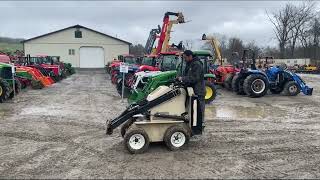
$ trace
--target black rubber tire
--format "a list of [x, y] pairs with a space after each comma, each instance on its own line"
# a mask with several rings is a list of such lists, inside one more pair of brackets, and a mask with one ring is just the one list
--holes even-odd
[[[267, 79], [264, 75], [260, 74], [252, 74], [248, 76], [247, 76], [245, 80], [244, 81], [244, 90], [246, 94], [250, 97], [256, 98], [257, 97], [261, 97], [265, 95], [268, 91], [269, 87], [269, 84]], [[264, 90], [260, 93], [257, 93], [253, 91], [252, 87], [252, 83], [258, 79], [259, 79], [263, 81], [265, 85], [265, 86]]]
[[126, 132], [132, 124], [133, 123], [133, 119], [128, 120], [126, 123], [123, 124], [120, 130], [120, 133], [122, 137], [124, 137], [126, 133]]
[[212, 102], [216, 97], [216, 89], [214, 83], [212, 83], [209, 81], [205, 81], [205, 87], [208, 87], [212, 89], [213, 93], [211, 97], [207, 99], [205, 99], [205, 103], [208, 104]]
[[[170, 127], [166, 130], [166, 131], [164, 135], [164, 141], [169, 150], [174, 151], [175, 151], [182, 148], [189, 142], [190, 138], [190, 133], [188, 133], [188, 131], [184, 126], [180, 125], [174, 125]], [[175, 132], [179, 132], [183, 133], [185, 137], [185, 141], [183, 145], [179, 147], [174, 146], [171, 141], [171, 138], [172, 136]]]
[[21, 81], [20, 83], [19, 79], [16, 78], [15, 81], [15, 88], [16, 94], [19, 94], [21, 92], [22, 86]]
[[[149, 138], [147, 134], [144, 129], [139, 128], [135, 127], [133, 128], [129, 128], [124, 137], [124, 142], [127, 149], [130, 153], [135, 154], [139, 154], [144, 152], [148, 149], [150, 142]], [[136, 134], [139, 134], [143, 136], [145, 140], [145, 143], [142, 148], [138, 149], [133, 149], [130, 145], [129, 141], [131, 137], [132, 136]]]
[[45, 86], [40, 82], [42, 81], [36, 80], [32, 80], [31, 83], [31, 87], [34, 89], [41, 89]]
[[[299, 85], [294, 81], [290, 81], [286, 82], [283, 89], [282, 94], [288, 96], [295, 96], [299, 94], [301, 90]], [[296, 91], [294, 92], [290, 92], [289, 88], [293, 86], [296, 86]]]
[[232, 82], [232, 91], [240, 95], [244, 95], [245, 93], [243, 88], [244, 78], [243, 78], [239, 76], [241, 75], [237, 74], [233, 77]]
[[1, 103], [8, 99], [10, 95], [10, 87], [9, 83], [5, 80], [1, 78], [0, 79], [0, 84], [2, 92], [0, 95], [0, 103]]
[[22, 86], [20, 82], [16, 77], [15, 79], [15, 92], [13, 91], [10, 93], [9, 98], [10, 99], [14, 98], [15, 95], [18, 95], [21, 91], [21, 86]]
[[226, 88], [228, 90], [232, 90], [232, 80], [234, 76], [234, 74], [230, 73], [228, 73], [225, 78], [224, 83], [224, 88]]
[[[122, 95], [122, 79], [120, 80], [118, 80], [117, 84], [116, 82], [116, 87], [117, 91], [120, 96]], [[124, 93], [124, 97], [122, 98], [128, 98], [130, 95], [130, 89], [129, 88], [125, 86]]]

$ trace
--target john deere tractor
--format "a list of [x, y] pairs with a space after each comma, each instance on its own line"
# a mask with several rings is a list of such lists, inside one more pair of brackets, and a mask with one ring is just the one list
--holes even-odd
[[[15, 78], [13, 80], [12, 75], [12, 65], [3, 63], [0, 63], [0, 103], [4, 102], [5, 100], [13, 98], [16, 92], [17, 95], [21, 90], [21, 84], [19, 80]], [[15, 93], [13, 89], [15, 86]]]

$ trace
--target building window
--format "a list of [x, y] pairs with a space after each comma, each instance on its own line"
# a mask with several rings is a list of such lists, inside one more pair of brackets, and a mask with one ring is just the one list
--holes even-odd
[[294, 60], [294, 63], [297, 64], [297, 60]]
[[75, 38], [82, 38], [82, 31], [78, 30], [76, 30], [75, 33]]
[[75, 50], [73, 49], [69, 49], [69, 55], [75, 55]]
[[290, 60], [287, 60], [287, 63], [290, 63]]

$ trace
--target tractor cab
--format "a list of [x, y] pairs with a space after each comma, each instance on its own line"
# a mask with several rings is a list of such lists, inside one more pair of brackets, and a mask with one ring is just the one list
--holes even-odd
[[160, 53], [159, 58], [159, 67], [160, 71], [166, 71], [175, 70], [178, 62], [179, 62], [179, 59], [181, 59], [180, 53], [178, 52], [166, 52], [164, 53]]
[[138, 71], [157, 71], [159, 70], [158, 65], [158, 60], [156, 55], [146, 55], [142, 57], [141, 66], [140, 66]]

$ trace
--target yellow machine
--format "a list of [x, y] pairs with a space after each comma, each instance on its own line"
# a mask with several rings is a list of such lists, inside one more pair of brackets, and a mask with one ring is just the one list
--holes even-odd
[[206, 34], [203, 34], [202, 36], [202, 40], [206, 40], [209, 41], [214, 50], [216, 58], [217, 58], [222, 66], [223, 62], [220, 49], [219, 47], [219, 43], [217, 39], [212, 36], [206, 36]]

